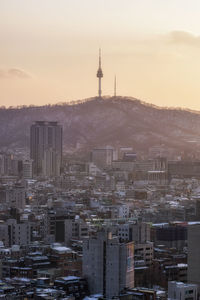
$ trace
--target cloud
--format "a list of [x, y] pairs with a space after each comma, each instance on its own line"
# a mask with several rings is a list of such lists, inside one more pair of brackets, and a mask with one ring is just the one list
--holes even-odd
[[169, 33], [168, 37], [168, 41], [173, 44], [176, 44], [189, 46], [196, 47], [200, 47], [200, 36], [196, 36], [188, 32], [182, 31], [173, 31]]
[[16, 68], [12, 68], [7, 70], [1, 69], [0, 70], [0, 78], [5, 79], [9, 79], [11, 78], [16, 79], [14, 78], [19, 79], [26, 79], [30, 78], [30, 75], [24, 71]]

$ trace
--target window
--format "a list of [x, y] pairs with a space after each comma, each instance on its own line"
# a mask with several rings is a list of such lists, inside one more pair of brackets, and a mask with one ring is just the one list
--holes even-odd
[[193, 294], [193, 290], [189, 290], [189, 294]]

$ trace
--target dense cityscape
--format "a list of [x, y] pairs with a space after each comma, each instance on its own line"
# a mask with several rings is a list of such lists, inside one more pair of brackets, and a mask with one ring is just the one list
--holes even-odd
[[[200, 280], [200, 263], [198, 242], [200, 235], [200, 162], [196, 159], [181, 157], [181, 153], [174, 152], [162, 144], [150, 147], [145, 157], [141, 158], [140, 153], [136, 153], [133, 148], [122, 145], [117, 148], [106, 146], [93, 149], [81, 159], [72, 153], [70, 156], [63, 152], [63, 126], [55, 121], [40, 121], [33, 122], [30, 128], [30, 149], [8, 149], [0, 153], [0, 169], [1, 179], [0, 192], [0, 243], [1, 271], [0, 296], [5, 299], [76, 299], [197, 299]], [[97, 101], [105, 101], [101, 98]]]
[[[0, 4], [0, 38], [1, 46], [0, 61], [0, 246], [0, 299], [11, 300], [112, 300], [200, 300], [200, 140], [199, 136], [200, 116], [199, 105], [199, 54], [200, 38], [194, 30], [200, 26], [199, 17], [200, 2], [191, 0], [193, 6], [184, 0], [166, 1], [127, 0], [123, 5], [120, 0], [99, 1], [95, 0], [76, 1], [2, 0]], [[93, 49], [99, 49], [96, 77], [89, 75], [94, 65]], [[119, 95], [119, 91], [135, 94], [136, 98]], [[113, 90], [110, 97], [105, 95], [108, 88]], [[140, 101], [149, 95], [150, 101]], [[92, 91], [95, 82], [97, 86], [96, 92]], [[103, 44], [103, 53], [97, 45]]]

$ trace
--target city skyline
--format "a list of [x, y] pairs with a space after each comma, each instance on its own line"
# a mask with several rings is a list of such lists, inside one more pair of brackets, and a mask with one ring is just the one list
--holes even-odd
[[80, 0], [72, 1], [44, 1], [2, 0], [0, 4], [0, 38], [1, 44], [0, 63], [0, 91], [1, 105], [7, 106], [52, 104], [93, 97], [97, 95], [98, 83], [95, 76], [98, 62], [98, 48], [102, 47], [102, 66], [104, 73], [102, 95], [113, 95], [113, 80], [116, 74], [118, 81], [117, 95], [131, 96], [159, 106], [176, 107], [185, 107], [200, 110], [200, 105], [198, 99], [200, 93], [198, 84], [200, 61], [199, 53], [200, 39], [198, 12], [200, 7], [199, 1], [172, 1], [165, 3], [161, 0], [151, 1], [143, 0], [139, 2], [127, 0], [125, 4], [120, 1], [96, 1], [86, 0], [83, 4]]
[[199, 85], [200, 61], [199, 51], [200, 43], [200, 2], [196, 0], [139, 0], [58, 0], [0, 0], [0, 227], [0, 299], [82, 300], [200, 300], [200, 257], [199, 253], [200, 223], [200, 139], [199, 135], [200, 119]]

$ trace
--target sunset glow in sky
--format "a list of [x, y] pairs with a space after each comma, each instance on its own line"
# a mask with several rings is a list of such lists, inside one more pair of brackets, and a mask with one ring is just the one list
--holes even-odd
[[76, 100], [91, 97], [97, 95], [97, 82], [96, 73], [98, 65], [98, 48], [102, 47], [102, 67], [104, 75], [102, 82], [103, 95], [113, 95], [114, 76], [117, 75], [117, 95], [131, 96], [157, 105], [183, 107], [200, 110], [200, 0], [194, 0], [36, 0], [0, 0], [0, 105], [11, 106], [34, 104], [38, 105]]

